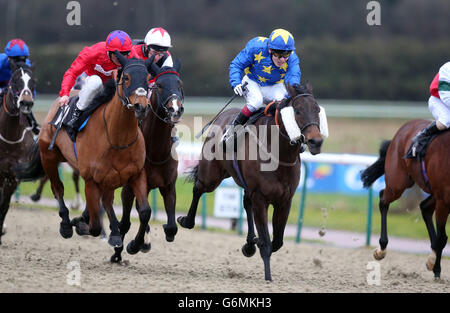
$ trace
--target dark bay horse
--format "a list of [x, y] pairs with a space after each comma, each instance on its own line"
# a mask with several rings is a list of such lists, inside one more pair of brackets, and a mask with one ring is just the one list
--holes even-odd
[[[159, 68], [156, 64], [152, 63], [151, 72], [155, 80], [150, 101], [150, 112], [142, 122], [140, 126], [145, 139], [146, 149], [145, 169], [147, 180], [147, 195], [153, 188], [159, 188], [161, 195], [162, 195], [167, 216], [167, 224], [163, 225], [167, 241], [172, 242], [177, 232], [177, 225], [175, 219], [176, 191], [175, 186], [178, 174], [177, 172], [178, 160], [173, 155], [175, 146], [172, 139], [175, 124], [179, 122], [184, 110], [183, 105], [184, 95], [182, 83], [179, 77], [180, 62], [176, 61], [174, 68], [168, 67]], [[130, 214], [134, 199], [134, 194], [129, 184], [123, 186], [122, 193], [123, 214], [120, 223], [120, 229], [123, 240], [130, 226]], [[115, 253], [110, 260], [113, 262], [120, 262], [123, 247], [115, 248]], [[147, 241], [147, 248], [150, 249], [150, 243]], [[126, 248], [129, 253], [133, 252]]]
[[[380, 198], [379, 205], [381, 216], [381, 226], [380, 247], [375, 250], [374, 255], [375, 259], [379, 260], [385, 258], [388, 241], [387, 230], [387, 214], [390, 204], [399, 198], [406, 189], [412, 187], [415, 183], [424, 191], [431, 195], [420, 203], [420, 207], [430, 239], [432, 252], [426, 263], [428, 270], [433, 270], [435, 278], [439, 278], [441, 270], [440, 263], [442, 252], [447, 242], [447, 237], [445, 228], [450, 208], [450, 132], [446, 131], [435, 138], [429, 145], [423, 163], [416, 159], [404, 159], [403, 157], [409, 149], [413, 137], [430, 122], [426, 120], [414, 120], [406, 123], [399, 129], [391, 141], [384, 141], [380, 148], [380, 158], [360, 175], [365, 187], [369, 187], [373, 182], [384, 174], [386, 185], [385, 189], [380, 191]], [[437, 233], [432, 220], [433, 211], [435, 214]]]
[[65, 131], [60, 133], [55, 142], [54, 150], [48, 150], [51, 141], [56, 128], [49, 123], [53, 118], [58, 109], [57, 100], [51, 107], [39, 136], [39, 153], [35, 153], [32, 162], [24, 166], [19, 172], [28, 179], [37, 178], [42, 172], [39, 167], [41, 165], [51, 182], [52, 190], [59, 204], [59, 214], [62, 219], [60, 226], [60, 234], [65, 238], [70, 238], [73, 234], [72, 225], [78, 227], [83, 221], [83, 217], [75, 219], [71, 222], [69, 218], [69, 212], [64, 202], [64, 187], [58, 175], [58, 163], [66, 161], [73, 167], [78, 169], [85, 182], [85, 193], [87, 205], [89, 212], [89, 233], [94, 236], [98, 236], [102, 229], [99, 215], [100, 199], [109, 217], [111, 232], [109, 242], [113, 247], [121, 246], [122, 242], [113, 208], [114, 190], [128, 183], [131, 187], [136, 197], [139, 208], [140, 228], [136, 240], [136, 250], [144, 243], [144, 232], [150, 218], [151, 211], [147, 198], [147, 188], [145, 172], [143, 168], [145, 159], [145, 144], [143, 136], [138, 126], [138, 121], [145, 117], [148, 107], [147, 90], [148, 72], [147, 67], [149, 63], [135, 59], [127, 59], [115, 51], [116, 55], [122, 65], [122, 69], [116, 79], [111, 80], [104, 85], [104, 90], [92, 102], [102, 103], [91, 116], [83, 131], [78, 134], [76, 141], [76, 156], [74, 149], [74, 145]]
[[[72, 176], [73, 181], [74, 183], [76, 194], [75, 200], [71, 204], [71, 209], [73, 210], [77, 210], [80, 208], [81, 204], [81, 198], [79, 184], [79, 177], [80, 177], [79, 173], [77, 169], [73, 169]], [[35, 202], [39, 201], [41, 198], [42, 192], [45, 185], [49, 179], [46, 175], [44, 177], [40, 179], [39, 184], [35, 192], [35, 193], [30, 196], [31, 200]]]
[[25, 115], [30, 114], [34, 103], [33, 97], [35, 89], [35, 83], [32, 70], [27, 64], [20, 62], [16, 63], [11, 61], [11, 69], [13, 73], [2, 101], [0, 111], [0, 245], [3, 232], [3, 224], [10, 205], [10, 200], [19, 183], [19, 182], [12, 168], [20, 162], [26, 161], [27, 152], [34, 143], [34, 137], [31, 131], [33, 127], [28, 127], [28, 122]]
[[[250, 138], [250, 133], [242, 134], [238, 150], [244, 151], [244, 156], [236, 162], [226, 157], [213, 158], [206, 156], [210, 151], [218, 149], [222, 146], [221, 139], [224, 127], [228, 126], [239, 111], [235, 109], [230, 109], [221, 114], [214, 123], [204, 143], [202, 150], [202, 158], [192, 172], [192, 178], [194, 182], [192, 202], [187, 216], [177, 218], [182, 227], [192, 229], [195, 224], [195, 217], [199, 199], [203, 193], [214, 191], [224, 179], [231, 176], [238, 185], [244, 189], [244, 207], [247, 213], [248, 229], [248, 234], [246, 242], [242, 249], [243, 254], [248, 257], [252, 256], [256, 251], [255, 245], [259, 246], [261, 256], [263, 260], [266, 280], [271, 280], [270, 259], [271, 253], [279, 250], [283, 244], [284, 231], [291, 206], [291, 202], [299, 182], [300, 176], [300, 143], [307, 143], [312, 154], [319, 154], [323, 140], [319, 130], [319, 107], [309, 88], [288, 86], [289, 97], [278, 103], [278, 107], [273, 116], [262, 116], [255, 124], [258, 128], [257, 140], [261, 140], [267, 135], [267, 147], [272, 147], [268, 153], [277, 166], [268, 170], [262, 170], [263, 159], [261, 155], [251, 159], [250, 140], [244, 140]], [[268, 227], [268, 207], [271, 203], [274, 207], [273, 216], [273, 239], [271, 243]], [[293, 139], [289, 134], [296, 130], [303, 135], [298, 138]], [[254, 224], [255, 222], [259, 238], [255, 237]], [[218, 157], [229, 152], [220, 152]], [[278, 156], [273, 152], [279, 148]], [[271, 132], [264, 133], [269, 127]], [[237, 170], [236, 163], [241, 170]]]

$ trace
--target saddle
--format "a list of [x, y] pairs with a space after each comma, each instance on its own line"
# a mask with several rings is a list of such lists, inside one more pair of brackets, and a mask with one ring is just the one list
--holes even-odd
[[[445, 129], [447, 130], [440, 131], [437, 133], [436, 133], [429, 137], [427, 141], [422, 143], [422, 147], [417, 151], [416, 152], [416, 158], [419, 160], [423, 160], [425, 157], [428, 147], [433, 140], [438, 136], [450, 130], [450, 129]], [[404, 157], [405, 158], [409, 158], [411, 154], [412, 156], [412, 150], [414, 145], [414, 141], [409, 148], [408, 151]]]
[[78, 102], [79, 98], [78, 96], [74, 96], [69, 99], [69, 103], [67, 107], [63, 106], [58, 108], [58, 110], [53, 118], [49, 123], [50, 124], [57, 128], [61, 125], [61, 127], [65, 129], [70, 138], [74, 142], [76, 142], [76, 138], [78, 133], [83, 129], [87, 122], [90, 116], [101, 104], [94, 105], [90, 104], [86, 110], [84, 110], [82, 114], [73, 128], [66, 124], [70, 121], [74, 111], [75, 111], [77, 102]]

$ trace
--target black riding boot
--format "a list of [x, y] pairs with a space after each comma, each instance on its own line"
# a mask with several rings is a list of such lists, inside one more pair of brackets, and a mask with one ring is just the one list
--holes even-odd
[[26, 117], [29, 124], [32, 128], [32, 132], [36, 135], [38, 135], [40, 130], [39, 128], [39, 124], [38, 124], [32, 111], [28, 114], [26, 114]]
[[234, 127], [228, 128], [228, 129], [226, 133], [224, 135], [222, 140], [225, 142], [230, 138], [232, 137], [233, 133], [233, 128], [237, 126], [238, 125], [243, 125], [248, 121], [249, 117], [248, 117], [241, 112], [235, 117], [235, 118], [231, 124]]
[[67, 127], [68, 126], [76, 130], [78, 122], [79, 119], [83, 111], [77, 108], [76, 108], [72, 116], [72, 119], [67, 123]]
[[428, 125], [415, 136], [412, 141], [412, 144], [410, 148], [405, 156], [405, 158], [414, 158], [418, 156], [424, 157], [423, 152], [423, 151], [426, 147], [429, 142], [431, 136], [432, 136], [440, 131], [437, 127], [436, 125], [436, 121], [434, 121]]

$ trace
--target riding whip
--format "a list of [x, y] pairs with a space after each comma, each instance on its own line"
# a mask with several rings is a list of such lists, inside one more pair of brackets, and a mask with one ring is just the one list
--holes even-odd
[[66, 113], [67, 112], [65, 111], [69, 109], [69, 105], [65, 105], [63, 109], [63, 111], [61, 115], [61, 120], [57, 127], [55, 132], [53, 136], [50, 144], [48, 148], [50, 151], [53, 149], [56, 139], [60, 130], [62, 126], [63, 122]]
[[[223, 111], [238, 95], [239, 94], [234, 94], [230, 99], [225, 105], [218, 113], [214, 118], [207, 123], [199, 133], [195, 136], [197, 140], [200, 136], [202, 136], [204, 132], [208, 129], [210, 125], [216, 121], [219, 116]], [[248, 83], [246, 82], [245, 81], [241, 88], [245, 88]]]

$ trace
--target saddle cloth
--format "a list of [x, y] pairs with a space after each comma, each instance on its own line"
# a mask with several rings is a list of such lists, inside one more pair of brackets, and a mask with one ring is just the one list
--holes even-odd
[[62, 125], [61, 127], [65, 129], [67, 133], [73, 142], [75, 142], [77, 134], [84, 128], [88, 119], [93, 112], [97, 109], [100, 104], [95, 105], [91, 104], [88, 107], [81, 115], [76, 124], [73, 128], [66, 125], [71, 119], [76, 107], [79, 98], [78, 96], [74, 96], [70, 98], [68, 106], [59, 107], [55, 115], [49, 124], [50, 124], [58, 128], [62, 120]]

